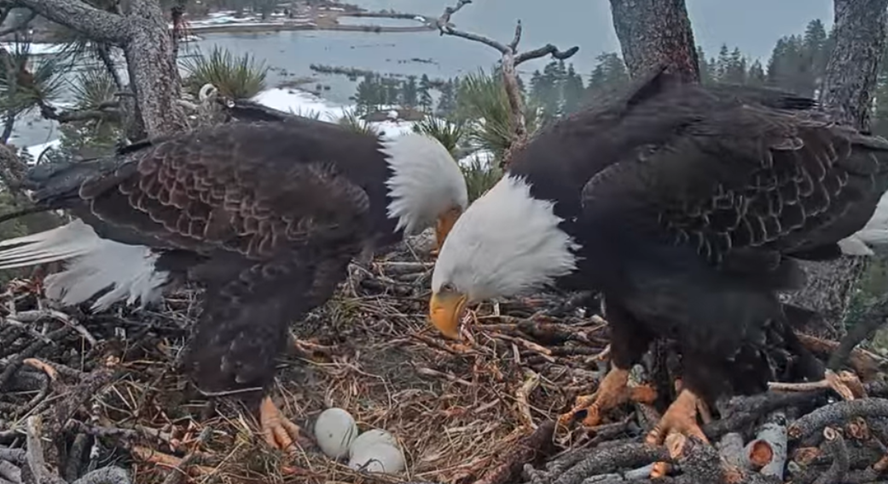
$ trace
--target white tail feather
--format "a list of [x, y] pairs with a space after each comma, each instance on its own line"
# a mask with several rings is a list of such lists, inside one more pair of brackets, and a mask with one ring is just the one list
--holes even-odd
[[[160, 299], [169, 274], [164, 271], [157, 271], [155, 265], [158, 256], [145, 246], [128, 245], [100, 238], [91, 227], [78, 219], [61, 227], [40, 233], [0, 242], [0, 270], [66, 260], [66, 270], [47, 276], [44, 282], [46, 296], [67, 305], [80, 304], [105, 289], [111, 288], [92, 305], [92, 309], [100, 311], [106, 309], [116, 302], [125, 300], [129, 306], [139, 302], [142, 307]], [[18, 246], [4, 250], [8, 246]]]
[[841, 240], [838, 244], [844, 254], [849, 255], [868, 256], [875, 255], [871, 248], [872, 246], [880, 246], [888, 244], [888, 193], [882, 194], [882, 196], [872, 216], [863, 229], [850, 236], [845, 239]]

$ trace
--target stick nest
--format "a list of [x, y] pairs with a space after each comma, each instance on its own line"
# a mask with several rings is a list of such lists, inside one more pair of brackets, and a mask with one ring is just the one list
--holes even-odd
[[[643, 446], [640, 440], [672, 398], [668, 346], [658, 345], [634, 376], [656, 386], [662, 398], [656, 407], [639, 404], [609, 413], [609, 421], [595, 430], [557, 427], [554, 422], [573, 406], [576, 396], [592, 393], [607, 368], [607, 325], [602, 319], [581, 313], [583, 297], [549, 293], [475, 309], [463, 343], [445, 341], [428, 324], [426, 315], [432, 264], [403, 247], [366, 268], [354, 266], [335, 298], [291, 326], [292, 349], [280, 358], [276, 381], [270, 392], [282, 413], [311, 434], [316, 416], [333, 405], [353, 414], [360, 429], [382, 428], [396, 436], [407, 460], [407, 471], [397, 476], [357, 472], [311, 448], [285, 453], [267, 447], [258, 431], [257, 416], [231, 398], [203, 398], [179, 369], [179, 359], [199, 310], [200, 290], [184, 287], [166, 298], [161, 307], [133, 311], [122, 306], [96, 315], [85, 307], [60, 309], [43, 299], [38, 281], [17, 279], [0, 296], [0, 482], [130, 483], [235, 482], [364, 483], [387, 482], [579, 484], [583, 482], [646, 482], [649, 466], [656, 460], [669, 461], [676, 472], [656, 482], [702, 482], [680, 480], [716, 469], [724, 482], [784, 482], [780, 479], [759, 481], [770, 460], [779, 458], [780, 434], [787, 437], [789, 458], [778, 466], [788, 481], [810, 483], [826, 474], [865, 483], [888, 467], [888, 402], [876, 398], [834, 403], [823, 388], [806, 394], [769, 394], [731, 403], [720, 418], [704, 428], [712, 442], [733, 440], [734, 446], [719, 443], [720, 456], [693, 441], [681, 442], [682, 454], [671, 461], [667, 451]], [[879, 382], [867, 384], [871, 396], [888, 393]], [[743, 461], [730, 453], [750, 442]], [[776, 453], [757, 444], [757, 439], [778, 447]]]

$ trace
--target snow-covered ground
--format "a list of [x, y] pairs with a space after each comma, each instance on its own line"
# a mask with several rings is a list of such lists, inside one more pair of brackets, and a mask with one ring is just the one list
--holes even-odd
[[[351, 105], [341, 105], [332, 103], [310, 93], [295, 89], [283, 88], [274, 88], [263, 91], [251, 100], [271, 108], [304, 116], [311, 116], [317, 113], [320, 120], [334, 122], [343, 116], [348, 111], [355, 108]], [[386, 137], [395, 137], [410, 132], [415, 122], [393, 119], [370, 123]], [[48, 142], [30, 146], [26, 148], [35, 160], [47, 148], [59, 145], [59, 140], [53, 140]], [[484, 166], [492, 157], [490, 153], [479, 151], [459, 160], [460, 164], [466, 164], [477, 158]]]

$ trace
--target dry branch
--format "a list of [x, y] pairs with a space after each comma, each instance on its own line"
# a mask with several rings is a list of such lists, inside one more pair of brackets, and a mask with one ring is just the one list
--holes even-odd
[[437, 26], [440, 34], [453, 36], [484, 44], [500, 52], [503, 81], [510, 107], [511, 123], [513, 130], [513, 139], [502, 161], [502, 166], [507, 166], [512, 154], [525, 144], [528, 134], [526, 124], [524, 102], [520, 90], [516, 68], [520, 64], [527, 61], [548, 56], [561, 60], [568, 59], [578, 51], [579, 47], [575, 46], [565, 51], [561, 51], [553, 45], [549, 44], [543, 47], [521, 53], [517, 51], [522, 35], [522, 24], [518, 20], [512, 41], [508, 45], [482, 35], [463, 31], [456, 29], [451, 22], [451, 16], [473, 0], [458, 0], [455, 7], [447, 7], [437, 21]]
[[793, 422], [788, 429], [789, 438], [796, 440], [800, 440], [804, 443], [807, 439], [827, 426], [838, 425], [850, 420], [854, 417], [866, 417], [888, 418], [888, 399], [876, 398], [854, 400], [837, 402], [817, 409]]
[[849, 461], [848, 450], [843, 437], [840, 432], [828, 427], [823, 430], [823, 436], [826, 441], [825, 449], [832, 458], [832, 464], [828, 470], [814, 481], [814, 484], [829, 484], [842, 482], [849, 469]]

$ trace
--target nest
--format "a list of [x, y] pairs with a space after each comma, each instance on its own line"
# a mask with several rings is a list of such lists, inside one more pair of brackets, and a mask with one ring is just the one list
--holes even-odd
[[[197, 392], [179, 369], [179, 359], [198, 311], [199, 290], [184, 288], [166, 298], [161, 309], [132, 311], [123, 307], [101, 314], [90, 314], [87, 308], [55, 309], [42, 298], [38, 282], [14, 280], [2, 296], [4, 312], [0, 333], [0, 482], [137, 483], [215, 482], [384, 483], [394, 482], [579, 484], [583, 482], [646, 482], [652, 461], [672, 462], [673, 475], [658, 482], [707, 482], [699, 476], [717, 475], [724, 482], [784, 482], [774, 471], [796, 482], [812, 482], [829, 472], [841, 482], [871, 482], [888, 467], [888, 401], [872, 397], [888, 391], [879, 381], [866, 384], [871, 398], [834, 402], [827, 389], [813, 388], [807, 393], [771, 393], [731, 402], [705, 430], [716, 448], [691, 440], [669, 443], [677, 452], [645, 446], [640, 441], [671, 397], [667, 346], [659, 346], [635, 376], [664, 390], [657, 407], [639, 404], [610, 412], [608, 422], [593, 430], [555, 425], [559, 417], [571, 408], [577, 396], [592, 393], [607, 367], [607, 324], [577, 309], [588, 295], [547, 294], [477, 308], [464, 343], [443, 341], [428, 325], [426, 315], [431, 264], [403, 249], [376, 261], [368, 268], [353, 266], [336, 297], [291, 327], [291, 351], [282, 356], [271, 394], [283, 413], [310, 434], [315, 417], [331, 405], [347, 409], [362, 429], [381, 428], [395, 435], [406, 457], [407, 469], [402, 475], [368, 474], [329, 459], [314, 448], [284, 453], [267, 447], [259, 434], [255, 415], [232, 398], [206, 399]], [[874, 355], [858, 352], [852, 356], [882, 368]], [[829, 350], [836, 344], [820, 341]]]

